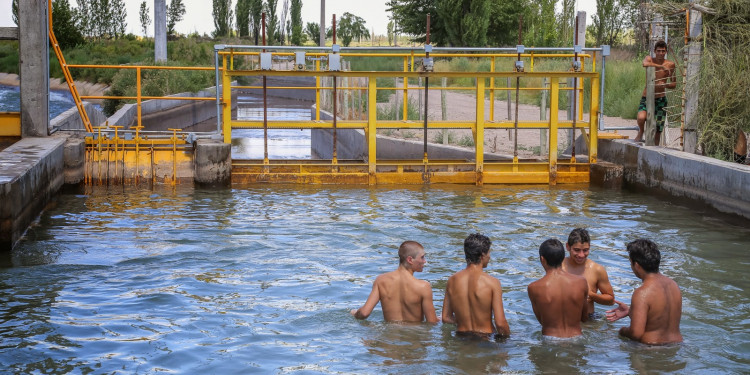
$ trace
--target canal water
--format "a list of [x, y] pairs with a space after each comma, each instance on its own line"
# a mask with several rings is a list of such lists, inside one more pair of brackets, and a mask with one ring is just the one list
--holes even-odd
[[[76, 105], [69, 91], [65, 90], [50, 90], [49, 94], [50, 98], [49, 111], [49, 116], [51, 120], [53, 118]], [[0, 85], [0, 112], [15, 112], [19, 111], [20, 105], [20, 88], [16, 86]]]
[[[750, 291], [749, 267], [750, 230], [745, 222], [735, 224], [646, 195], [576, 186], [465, 186], [441, 185], [401, 187], [264, 185], [229, 189], [88, 187], [78, 191], [64, 191], [41, 215], [0, 268], [0, 368], [3, 373], [64, 373], [361, 374], [590, 373], [629, 374], [662, 373], [689, 374], [741, 374], [750, 368]], [[683, 291], [682, 344], [654, 348], [621, 339], [616, 332], [629, 321], [608, 322], [601, 316], [606, 307], [597, 305], [598, 319], [584, 324], [584, 338], [574, 341], [544, 341], [526, 294], [527, 285], [544, 274], [536, 253], [540, 243], [551, 236], [563, 240], [574, 227], [588, 227], [593, 237], [591, 258], [606, 267], [617, 298], [627, 302], [640, 281], [631, 273], [624, 244], [639, 237], [655, 239], [662, 251], [662, 272], [677, 281]], [[502, 281], [504, 306], [512, 334], [505, 342], [472, 341], [454, 336], [451, 324], [384, 324], [379, 306], [366, 322], [354, 319], [348, 312], [364, 303], [376, 275], [397, 268], [397, 246], [406, 239], [420, 241], [428, 251], [425, 272], [416, 275], [432, 284], [436, 308], [440, 313], [447, 277], [463, 268], [462, 240], [475, 231], [492, 238], [492, 259], [486, 271]]]

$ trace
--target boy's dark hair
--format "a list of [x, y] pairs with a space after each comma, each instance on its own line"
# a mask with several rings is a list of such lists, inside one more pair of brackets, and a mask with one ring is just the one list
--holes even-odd
[[547, 264], [551, 267], [556, 268], [560, 267], [565, 257], [565, 250], [563, 244], [559, 240], [555, 239], [548, 239], [543, 242], [540, 246], [539, 251], [539, 255], [544, 258]]
[[590, 243], [590, 238], [589, 234], [587, 230], [583, 228], [577, 228], [572, 230], [568, 238], [567, 243], [570, 247], [577, 243]]
[[664, 40], [660, 40], [656, 42], [654, 46], [654, 50], [656, 50], [658, 48], [662, 48], [667, 49], [667, 45], [665, 41]]
[[483, 255], [489, 252], [491, 244], [491, 240], [487, 237], [479, 233], [469, 235], [464, 242], [464, 247], [465, 257], [468, 264], [475, 264], [480, 262], [482, 255]]
[[638, 263], [646, 273], [654, 273], [659, 272], [660, 259], [661, 257], [657, 244], [647, 239], [637, 239], [627, 244], [627, 249], [631, 263], [631, 264]]

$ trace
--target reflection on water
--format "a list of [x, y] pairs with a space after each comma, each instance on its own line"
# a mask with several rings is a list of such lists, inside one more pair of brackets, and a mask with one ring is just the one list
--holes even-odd
[[[582, 190], [578, 187], [428, 186], [390, 187], [273, 185], [221, 190], [160, 187], [154, 190], [90, 187], [85, 191], [64, 193], [33, 225], [0, 270], [0, 365], [6, 373], [156, 373], [466, 373], [743, 373], [750, 364], [750, 317], [746, 251], [750, 246], [750, 231], [650, 197], [621, 192]], [[543, 274], [537, 255], [538, 244], [548, 237], [565, 238], [571, 227], [588, 227], [593, 237], [591, 258], [607, 267], [617, 299], [627, 301], [640, 282], [631, 272], [623, 245], [638, 236], [656, 239], [663, 252], [662, 271], [676, 280], [683, 290], [682, 345], [653, 348], [623, 340], [616, 333], [628, 320], [612, 323], [601, 318], [584, 324], [584, 336], [576, 342], [543, 340], [527, 296], [526, 286]], [[451, 326], [424, 324], [408, 325], [383, 323], [379, 307], [367, 321], [356, 321], [347, 312], [365, 301], [375, 276], [397, 267], [396, 246], [408, 238], [425, 244], [428, 264], [419, 277], [432, 283], [437, 310], [441, 310], [446, 278], [465, 266], [461, 246], [466, 234], [479, 230], [493, 239], [492, 259], [487, 270], [503, 283], [503, 300], [512, 335], [502, 343], [456, 337]]]
[[[269, 129], [267, 133], [268, 158], [273, 159], [311, 159], [311, 138], [310, 129]], [[264, 131], [260, 129], [238, 129], [232, 131], [232, 159], [264, 159]], [[287, 121], [310, 120], [311, 114], [309, 103], [305, 102], [274, 98], [268, 103], [269, 107], [266, 114], [268, 121]], [[237, 120], [252, 121], [262, 121], [264, 117], [262, 97], [248, 96], [238, 96]]]

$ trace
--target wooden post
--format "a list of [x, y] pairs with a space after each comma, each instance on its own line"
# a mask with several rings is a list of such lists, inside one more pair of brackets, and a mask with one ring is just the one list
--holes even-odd
[[698, 119], [697, 117], [699, 86], [699, 78], [701, 47], [700, 37], [702, 26], [702, 13], [692, 8], [689, 12], [689, 33], [690, 41], [686, 49], [687, 57], [687, 61], [685, 83], [684, 123], [683, 136], [683, 151], [691, 153], [697, 153], [697, 141], [698, 137], [697, 130]]
[[[542, 87], [543, 87], [540, 105], [540, 120], [544, 121], [547, 120], [547, 98], [548, 92], [546, 88], [548, 83], [546, 77], [542, 79]], [[539, 155], [541, 156], [545, 154], [547, 147], [547, 129], [540, 129], [540, 148]]]
[[654, 100], [655, 96], [654, 92], [655, 86], [655, 67], [647, 67], [646, 70], [647, 92], [646, 96], [647, 118], [644, 130], [644, 138], [646, 146], [655, 146], [654, 138], [656, 130], [654, 109], [655, 111]]
[[[445, 121], [447, 120], [447, 108], [446, 95], [447, 77], [442, 77], [441, 81], [442, 85], [441, 96], [441, 108], [442, 120]], [[448, 143], [448, 129], [442, 129], [442, 143], [446, 146]]]

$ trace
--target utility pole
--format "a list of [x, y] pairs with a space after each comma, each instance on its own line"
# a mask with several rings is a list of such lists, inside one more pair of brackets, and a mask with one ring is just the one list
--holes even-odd
[[167, 61], [167, 48], [166, 25], [166, 0], [154, 0], [154, 32], [155, 54], [155, 62], [162, 62]]
[[326, 35], [325, 24], [325, 0], [321, 0], [320, 24], [320, 46], [323, 47], [325, 46]]

